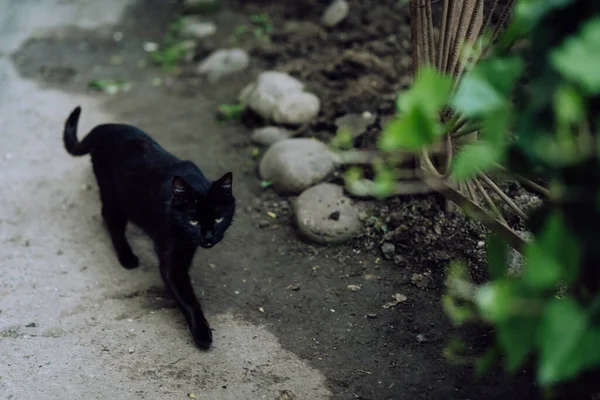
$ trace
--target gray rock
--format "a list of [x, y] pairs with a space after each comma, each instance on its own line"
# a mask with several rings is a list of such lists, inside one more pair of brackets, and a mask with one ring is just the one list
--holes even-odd
[[251, 139], [254, 143], [261, 144], [259, 145], [269, 146], [279, 141], [291, 138], [295, 132], [290, 130], [274, 126], [266, 126], [266, 127], [255, 129], [252, 134]]
[[280, 141], [272, 145], [264, 154], [259, 164], [259, 171], [261, 178], [272, 182], [275, 190], [282, 194], [297, 194], [322, 180], [332, 172], [335, 166], [333, 156], [326, 145], [314, 139], [302, 138], [293, 138]]
[[365, 133], [368, 128], [373, 125], [376, 120], [376, 116], [370, 112], [366, 112], [362, 114], [348, 114], [338, 118], [335, 120], [335, 124], [339, 130], [345, 130], [349, 132], [353, 137], [357, 137]]
[[386, 242], [381, 246], [381, 250], [383, 254], [386, 259], [390, 260], [394, 257], [395, 253], [395, 248], [394, 244], [387, 242]]
[[195, 39], [203, 39], [216, 33], [216, 26], [213, 22], [207, 21], [203, 21], [196, 17], [191, 16], [185, 19], [184, 25], [181, 30], [183, 36]]
[[316, 95], [306, 92], [295, 92], [284, 96], [275, 109], [273, 116], [273, 120], [278, 123], [290, 124], [294, 124], [298, 125], [307, 123], [314, 119], [318, 114], [320, 109], [320, 100]]
[[248, 53], [242, 49], [235, 48], [233, 49], [221, 49], [214, 52], [202, 61], [199, 65], [197, 69], [198, 74], [207, 76], [209, 82], [214, 83], [226, 76], [241, 72], [249, 66], [250, 60]]
[[321, 244], [334, 244], [343, 242], [355, 236], [360, 230], [362, 226], [359, 217], [359, 209], [348, 197], [344, 196], [342, 187], [328, 183], [323, 183], [306, 190], [297, 198], [294, 204], [296, 223], [301, 234], [314, 241]]
[[270, 120], [274, 120], [280, 123], [301, 124], [309, 121], [317, 115], [320, 108], [320, 101], [315, 95], [304, 92], [304, 84], [295, 78], [285, 73], [276, 71], [267, 71], [260, 74], [256, 81], [246, 86], [240, 94], [239, 98], [240, 102], [244, 104], [265, 119]]
[[337, 25], [344, 20], [347, 16], [349, 12], [349, 5], [347, 1], [343, 0], [334, 0], [327, 8], [324, 13], [322, 17], [321, 22], [324, 26], [329, 27], [333, 27]]

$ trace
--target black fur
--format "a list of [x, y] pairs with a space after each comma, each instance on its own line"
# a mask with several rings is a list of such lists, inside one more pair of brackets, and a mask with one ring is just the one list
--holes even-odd
[[63, 139], [66, 150], [73, 156], [90, 154], [101, 197], [103, 218], [108, 229], [116, 254], [121, 265], [128, 269], [136, 268], [139, 263], [125, 236], [125, 227], [129, 220], [141, 228], [152, 238], [159, 260], [161, 276], [187, 320], [196, 344], [203, 349], [209, 348], [212, 342], [211, 330], [193, 290], [189, 275], [189, 269], [197, 247], [209, 248], [220, 242], [232, 222], [235, 211], [235, 199], [232, 192], [232, 173], [227, 173], [214, 182], [209, 181], [194, 163], [180, 160], [165, 150], [148, 135], [134, 126], [122, 124], [104, 124], [96, 126], [80, 143], [77, 138], [77, 127], [82, 108], [77, 107], [66, 120]]

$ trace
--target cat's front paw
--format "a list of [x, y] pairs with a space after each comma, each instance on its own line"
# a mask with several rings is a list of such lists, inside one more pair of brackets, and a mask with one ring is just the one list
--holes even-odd
[[139, 260], [137, 256], [136, 256], [132, 253], [128, 254], [127, 254], [119, 256], [119, 261], [122, 266], [127, 269], [133, 269], [139, 266]]
[[203, 323], [199, 324], [192, 328], [192, 333], [195, 342], [198, 347], [205, 350], [209, 349], [212, 343], [212, 332], [210, 327], [206, 321]]

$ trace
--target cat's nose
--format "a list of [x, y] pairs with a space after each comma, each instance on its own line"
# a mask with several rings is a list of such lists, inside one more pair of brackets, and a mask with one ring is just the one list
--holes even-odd
[[204, 233], [204, 239], [207, 241], [212, 241], [214, 236], [212, 231], [209, 230]]

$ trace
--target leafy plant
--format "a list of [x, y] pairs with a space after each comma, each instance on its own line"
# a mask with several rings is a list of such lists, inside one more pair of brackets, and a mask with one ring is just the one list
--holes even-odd
[[192, 50], [192, 42], [181, 39], [181, 30], [186, 22], [185, 18], [178, 18], [168, 28], [161, 45], [155, 50], [150, 52], [150, 56], [153, 61], [161, 66], [162, 69], [166, 72], [170, 72], [174, 71], [178, 64], [185, 59], [188, 58]]
[[246, 107], [242, 104], [236, 103], [238, 104], [223, 104], [218, 107], [218, 115], [221, 120], [228, 121], [237, 120], [241, 118]]
[[251, 33], [255, 39], [263, 40], [268, 38], [274, 30], [274, 26], [270, 16], [266, 13], [260, 13], [258, 14], [254, 14], [249, 17], [250, 24], [242, 24], [235, 27], [230, 40], [232, 43], [238, 42], [242, 38]]
[[[485, 34], [483, 21], [491, 21], [491, 12], [482, 18], [483, 0], [472, 2], [473, 8], [462, 10], [445, 1], [442, 35], [436, 50], [432, 34], [431, 3], [411, 0], [417, 35], [413, 36], [415, 79], [411, 88], [398, 95], [397, 116], [381, 133], [377, 151], [361, 158], [351, 151], [350, 163], [367, 160], [375, 172], [374, 181], [365, 181], [359, 168], [350, 168], [345, 175], [348, 188], [356, 193], [383, 196], [409, 194], [415, 190], [404, 177], [418, 177], [426, 188], [440, 192], [491, 228], [487, 250], [490, 281], [480, 286], [472, 282], [465, 266], [457, 261], [449, 268], [442, 306], [457, 325], [475, 321], [495, 328], [495, 343], [478, 362], [478, 371], [484, 371], [500, 357], [506, 369], [514, 373], [526, 365], [533, 365], [541, 388], [550, 389], [576, 382], [570, 389], [596, 383], [595, 379], [580, 381], [586, 373], [600, 371], [600, 250], [596, 242], [600, 234], [600, 31], [600, 2], [580, 0], [521, 0], [516, 2], [513, 18], [503, 32], [500, 28], [509, 18], [511, 0], [500, 18], [500, 24]], [[499, 171], [517, 177], [524, 186], [547, 197], [543, 206], [529, 217], [521, 211], [493, 180]], [[525, 241], [510, 228], [492, 196], [501, 200], [522, 218], [533, 235], [533, 240]], [[508, 273], [508, 248], [505, 241], [522, 252], [525, 260], [522, 271], [516, 275]], [[524, 55], [512, 50], [513, 45], [524, 38], [530, 43]], [[412, 172], [400, 167], [405, 159], [415, 160], [420, 167]], [[445, 29], [457, 29], [447, 36]]]
[[254, 27], [254, 36], [258, 39], [260, 39], [268, 36], [272, 33], [273, 29], [273, 24], [270, 17], [267, 13], [262, 13], [258, 14], [250, 15], [250, 20]]

